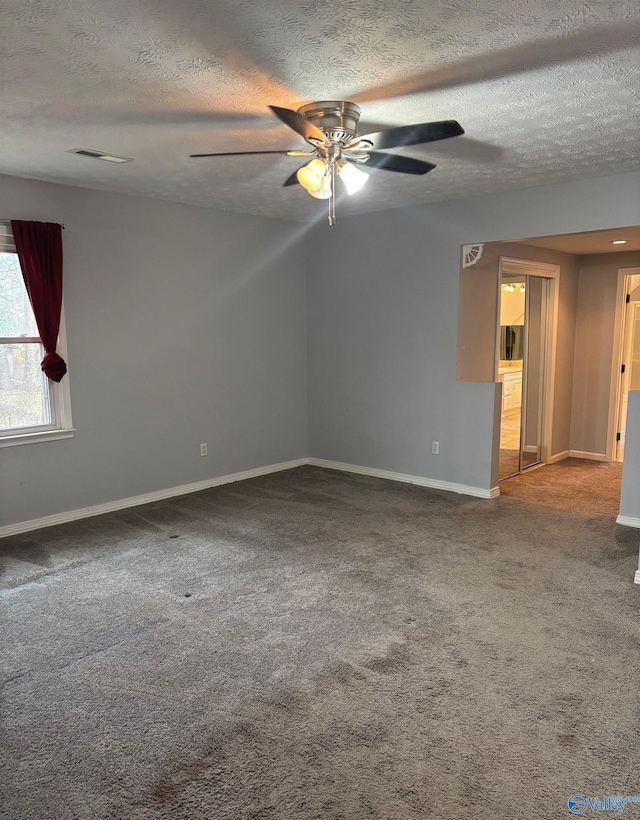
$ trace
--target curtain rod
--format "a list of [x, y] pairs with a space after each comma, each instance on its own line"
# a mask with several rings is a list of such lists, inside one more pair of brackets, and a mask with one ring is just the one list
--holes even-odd
[[[11, 220], [8, 220], [0, 219], [0, 225], [8, 227], [10, 227], [11, 223]], [[64, 230], [66, 227], [64, 223], [62, 223], [60, 227]]]

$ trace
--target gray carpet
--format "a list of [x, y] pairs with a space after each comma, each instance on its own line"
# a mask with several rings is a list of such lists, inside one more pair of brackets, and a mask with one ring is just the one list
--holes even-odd
[[[591, 507], [586, 497], [575, 502], [575, 465], [566, 505], [546, 505], [539, 490], [532, 501], [514, 482], [549, 482], [547, 467], [512, 480], [505, 496], [489, 501], [308, 467], [0, 541], [2, 574], [0, 818], [14, 820], [183, 820], [413, 819], [570, 817], [566, 800], [575, 792], [597, 797], [640, 792], [638, 587], [633, 585], [640, 532], [615, 525], [616, 505]], [[623, 816], [640, 817], [640, 805], [629, 805]], [[594, 483], [620, 481], [614, 469]]]
[[622, 462], [611, 462], [607, 463], [573, 458], [567, 458], [560, 462], [514, 476], [500, 483], [500, 493], [514, 499], [518, 498], [530, 504], [540, 505], [557, 509], [590, 514], [596, 513], [606, 516], [616, 518], [619, 511], [622, 467]]

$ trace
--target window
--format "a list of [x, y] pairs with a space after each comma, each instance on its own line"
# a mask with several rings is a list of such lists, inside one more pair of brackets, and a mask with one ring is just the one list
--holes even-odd
[[[39, 366], [44, 354], [20, 268], [10, 227], [0, 222], [0, 447], [46, 440], [71, 437], [73, 431], [71, 420], [68, 375], [59, 383], [52, 382], [42, 372]], [[64, 319], [62, 316], [58, 345], [59, 352], [65, 357]]]

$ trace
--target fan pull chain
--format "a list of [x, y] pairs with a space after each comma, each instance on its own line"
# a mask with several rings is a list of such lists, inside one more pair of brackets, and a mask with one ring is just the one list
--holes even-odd
[[332, 161], [330, 165], [331, 177], [331, 191], [329, 201], [329, 211], [328, 222], [330, 226], [334, 225], [336, 220], [335, 213], [335, 202], [336, 180], [336, 166], [335, 161]]

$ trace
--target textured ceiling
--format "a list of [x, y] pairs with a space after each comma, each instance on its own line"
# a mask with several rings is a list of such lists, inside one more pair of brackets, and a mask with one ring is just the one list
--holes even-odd
[[[518, 243], [560, 251], [576, 255], [597, 254], [619, 252], [640, 251], [640, 226], [571, 234], [523, 239]], [[612, 240], [627, 240], [625, 245], [612, 245]]]
[[[634, 0], [326, 0], [89, 0], [0, 0], [0, 172], [235, 211], [308, 221], [325, 216], [326, 204], [310, 197], [299, 187], [282, 189], [282, 182], [302, 161], [281, 156], [189, 159], [187, 154], [208, 151], [263, 150], [305, 147], [301, 139], [271, 116], [267, 104], [291, 107], [322, 98], [358, 101], [363, 110], [360, 133], [387, 126], [450, 118], [459, 119], [467, 135], [444, 142], [402, 149], [398, 152], [437, 163], [437, 169], [420, 178], [372, 169], [369, 184], [355, 196], [338, 202], [338, 216], [487, 192], [625, 172], [640, 169], [640, 5]], [[136, 158], [131, 164], [114, 165], [65, 152], [80, 147]]]

